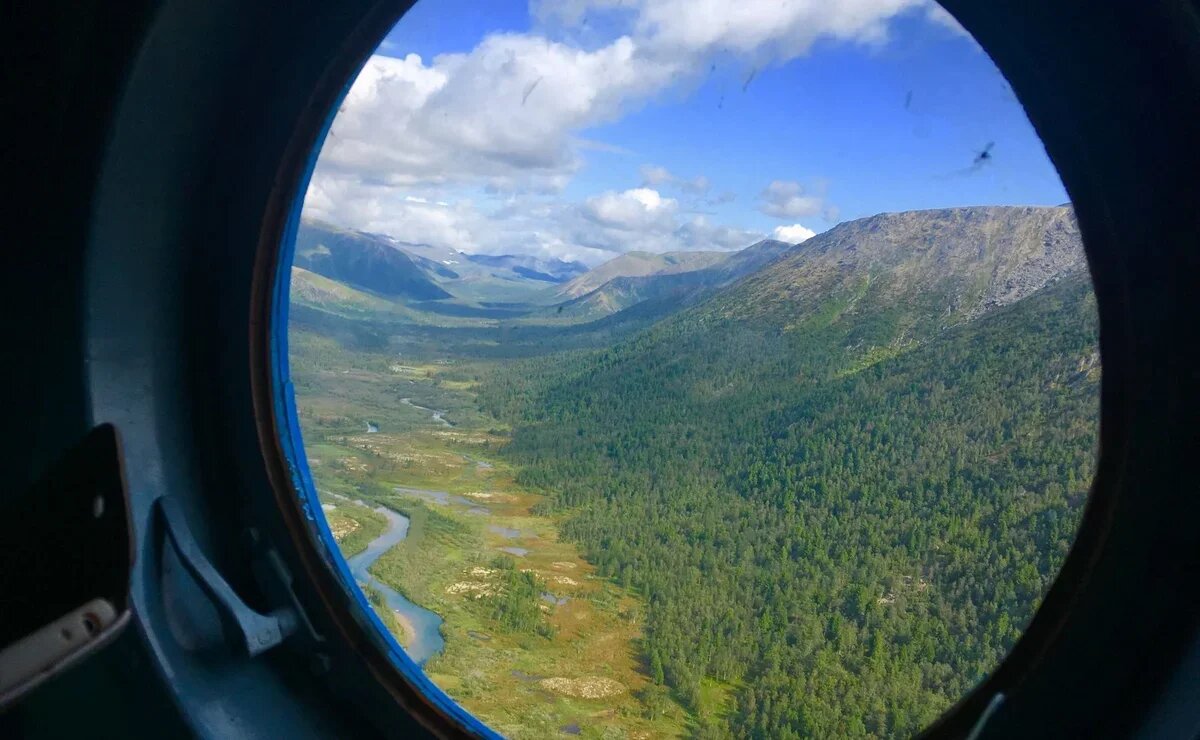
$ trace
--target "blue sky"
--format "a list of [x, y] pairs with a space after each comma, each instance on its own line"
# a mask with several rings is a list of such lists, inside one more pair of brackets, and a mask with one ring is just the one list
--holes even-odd
[[[529, 253], [598, 262], [630, 249], [733, 249], [769, 234], [795, 240], [843, 221], [887, 211], [979, 204], [1060, 204], [1068, 198], [1014, 95], [986, 55], [943, 12], [923, 0], [738, 0], [576, 0], [487, 3], [422, 0], [390, 32], [342, 107], [308, 193], [307, 212], [342, 225], [468, 251]], [[976, 164], [977, 154], [990, 145], [990, 158]]]

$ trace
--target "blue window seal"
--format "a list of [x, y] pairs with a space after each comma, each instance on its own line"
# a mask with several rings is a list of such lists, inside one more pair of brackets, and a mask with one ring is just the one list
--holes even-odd
[[281, 237], [272, 285], [270, 323], [267, 330], [271, 365], [272, 403], [279, 430], [280, 444], [301, 511], [319, 540], [326, 562], [356, 606], [359, 618], [369, 621], [377, 639], [376, 643], [385, 653], [398, 673], [432, 705], [461, 726], [463, 730], [481, 737], [498, 739], [502, 737], [468, 712], [435, 684], [411, 658], [385, 626], [357, 585], [323, 515], [304, 446], [290, 373], [288, 346], [291, 271], [305, 194], [322, 148], [342, 103], [361, 70], [360, 66], [346, 83], [324, 121], [304, 164]]

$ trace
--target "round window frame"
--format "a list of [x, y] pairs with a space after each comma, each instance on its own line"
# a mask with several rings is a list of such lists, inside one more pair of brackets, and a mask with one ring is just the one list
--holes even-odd
[[[1134, 328], [1154, 318], [1137, 312], [1133, 302], [1145, 298], [1148, 277], [1129, 263], [1130, 250], [1117, 245], [1131, 226], [1114, 215], [1111, 161], [1097, 155], [1098, 132], [1081, 130], [1085, 107], [1072, 95], [1056, 101], [1055, 87], [1064, 79], [1082, 85], [1084, 71], [1047, 52], [1054, 35], [1038, 23], [1060, 23], [1074, 13], [1060, 4], [1046, 2], [1044, 7], [1001, 8], [973, 0], [947, 0], [942, 4], [970, 31], [1001, 70], [1025, 106], [1076, 205], [1101, 315], [1101, 446], [1097, 472], [1076, 541], [1036, 615], [1011, 652], [984, 682], [922, 733], [931, 738], [967, 736], [999, 696], [1017, 697], [1043, 667], [1048, 675], [1062, 675], [1062, 662], [1087, 642], [1088, 629], [1062, 652], [1062, 639], [1084, 609], [1096, 609], [1105, 601], [1091, 593], [1092, 586], [1112, 572], [1108, 543], [1128, 486], [1131, 443], [1139, 402], [1137, 352]], [[397, 670], [392, 657], [380, 653], [378, 635], [364, 635], [362, 622], [331, 589], [344, 595], [345, 585], [329, 570], [328, 536], [313, 537], [313, 517], [302, 508], [315, 502], [309, 482], [297, 477], [297, 462], [307, 467], [286, 388], [286, 326], [278, 327], [279, 316], [286, 316], [288, 254], [306, 181], [341, 98], [360, 66], [408, 8], [408, 3], [378, 3], [338, 52], [313, 94], [305, 116], [297, 123], [263, 222], [256, 258], [252, 337], [254, 395], [261, 442], [276, 501], [309, 576], [324, 595], [325, 606], [392, 696], [436, 734], [480, 733], [440, 699], [446, 695], [429, 682]], [[1106, 7], [1081, 20], [1090, 53], [1078, 63], [1100, 66], [1099, 45], [1125, 30], [1156, 42], [1186, 10], [1176, 3], [1160, 2], [1137, 9], [1142, 17]], [[1187, 296], [1172, 291], [1166, 317], [1178, 319]], [[1129, 118], [1120, 118], [1108, 137], [1129, 129]], [[1108, 109], [1093, 93], [1083, 97], [1099, 111]], [[1133, 69], [1127, 82], [1145, 78], [1150, 69]], [[1156, 174], [1182, 180], [1180, 172], [1170, 169]], [[1148, 228], [1133, 235], [1151, 239], [1157, 230]], [[1164, 412], [1158, 407], [1143, 411], [1142, 419]], [[1003, 727], [1001, 705], [992, 726]], [[1044, 68], [1038, 62], [1046, 55], [1055, 61]], [[1011, 713], [1007, 721], [1020, 723], [1021, 713]], [[1023, 28], [1042, 30], [1022, 36]]]

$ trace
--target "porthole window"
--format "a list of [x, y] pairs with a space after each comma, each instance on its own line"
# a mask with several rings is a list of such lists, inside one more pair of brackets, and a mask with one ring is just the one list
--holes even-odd
[[491, 3], [421, 0], [401, 18], [354, 80], [331, 122], [293, 227], [286, 357], [303, 451], [299, 480], [318, 536], [369, 620], [422, 689], [507, 737], [901, 737], [921, 731], [995, 669], [1027, 626], [1072, 545], [1095, 468], [1100, 373], [1095, 300], [1070, 200], [1014, 94], [976, 42], [936, 5], [908, 1], [685, 3], [669, 0]]

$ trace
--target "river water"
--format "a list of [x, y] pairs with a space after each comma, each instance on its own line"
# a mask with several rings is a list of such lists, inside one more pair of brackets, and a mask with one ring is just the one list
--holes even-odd
[[395, 590], [372, 575], [368, 570], [381, 556], [407, 536], [410, 522], [408, 518], [390, 509], [380, 506], [373, 509], [388, 519], [388, 528], [378, 537], [370, 542], [365, 550], [346, 561], [356, 582], [368, 584], [383, 593], [388, 608], [398, 613], [411, 627], [411, 640], [405, 652], [419, 665], [423, 665], [430, 657], [439, 654], [445, 645], [439, 629], [444, 620], [438, 614], [415, 604]]
[[[368, 570], [384, 553], [406, 538], [410, 523], [408, 518], [386, 507], [380, 506], [373, 509], [387, 519], [388, 527], [381, 535], [370, 542], [365, 550], [346, 561], [356, 582], [368, 584], [384, 594], [387, 607], [398, 613], [411, 628], [411, 641], [405, 651], [419, 665], [423, 665], [428, 659], [440, 653], [445, 646], [440, 630], [443, 620], [441, 616], [410, 601], [397, 591], [373, 576]], [[487, 515], [490, 510], [466, 498], [442, 491], [401, 487], [396, 487], [397, 492], [418, 497], [437, 504], [445, 505], [451, 503], [466, 505], [469, 513]], [[401, 398], [402, 403], [429, 413], [433, 422], [451, 428], [452, 424], [443, 417], [446, 412], [417, 405], [408, 398]], [[367, 421], [368, 433], [378, 432], [378, 426]], [[479, 468], [484, 469], [492, 467], [490, 463], [476, 461]], [[359, 505], [368, 506], [365, 502], [356, 501]], [[335, 494], [336, 498], [346, 498]]]
[[445, 411], [433, 409], [415, 404], [410, 398], [400, 398], [401, 403], [420, 410], [430, 412], [432, 420], [446, 427], [450, 427], [455, 426], [450, 422], [444, 418]]

